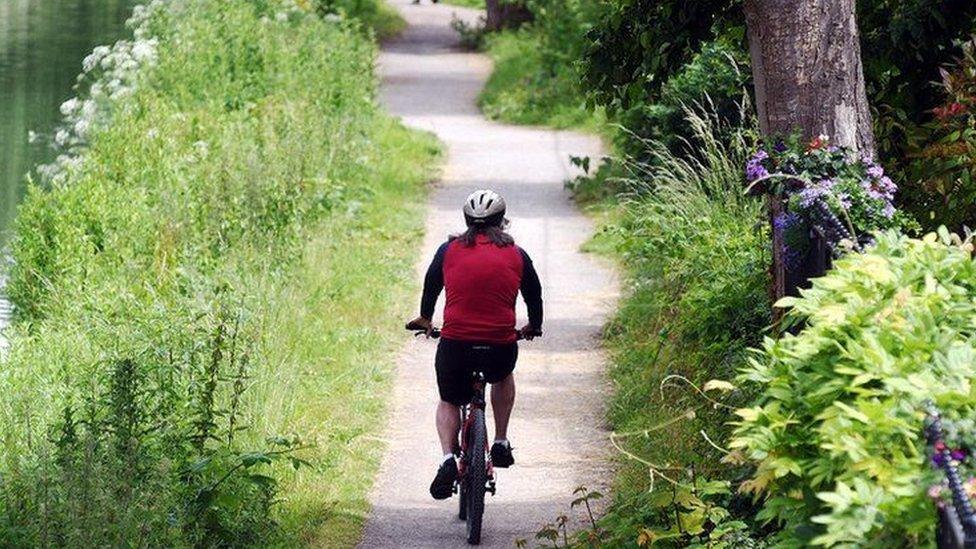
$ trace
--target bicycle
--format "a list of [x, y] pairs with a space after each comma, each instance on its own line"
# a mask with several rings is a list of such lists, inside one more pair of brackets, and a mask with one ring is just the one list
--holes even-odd
[[[472, 398], [468, 404], [460, 408], [461, 425], [459, 442], [458, 477], [454, 487], [454, 493], [459, 494], [458, 519], [466, 521], [467, 535], [467, 542], [472, 545], [480, 545], [483, 519], [485, 494], [489, 492], [494, 496], [496, 492], [496, 483], [488, 443], [485, 415], [485, 377], [480, 365], [475, 365], [472, 369]], [[416, 336], [425, 335], [433, 339], [440, 338], [440, 331], [435, 328], [429, 333], [422, 326], [407, 324], [406, 329], [414, 331]], [[490, 346], [480, 346], [474, 345], [473, 350], [489, 350]], [[520, 340], [524, 337], [519, 333], [516, 340]], [[541, 332], [537, 332], [534, 336], [541, 336]]]

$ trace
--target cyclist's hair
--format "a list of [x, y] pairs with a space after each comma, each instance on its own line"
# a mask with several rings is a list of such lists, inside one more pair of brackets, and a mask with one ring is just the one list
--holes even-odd
[[489, 241], [499, 247], [504, 247], [514, 245], [514, 238], [506, 232], [504, 227], [507, 225], [507, 220], [500, 225], [475, 225], [469, 226], [467, 230], [461, 234], [452, 236], [450, 240], [458, 240], [466, 247], [471, 247], [475, 245], [478, 234], [485, 235]]

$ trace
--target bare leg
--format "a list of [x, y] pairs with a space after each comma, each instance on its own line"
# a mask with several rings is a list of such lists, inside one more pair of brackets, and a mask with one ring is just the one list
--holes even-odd
[[457, 444], [460, 426], [459, 407], [444, 401], [440, 401], [437, 407], [436, 416], [436, 424], [438, 433], [442, 448], [443, 454], [453, 453]]
[[504, 379], [492, 385], [490, 396], [495, 425], [495, 439], [507, 439], [507, 429], [515, 398], [515, 384], [513, 375], [511, 374]]

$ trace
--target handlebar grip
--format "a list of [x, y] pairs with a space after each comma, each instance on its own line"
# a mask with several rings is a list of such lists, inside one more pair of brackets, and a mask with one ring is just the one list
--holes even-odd
[[408, 322], [405, 326], [405, 329], [413, 331], [418, 330], [426, 330], [426, 328], [422, 326], [411, 321], [412, 322]]
[[411, 321], [405, 325], [405, 329], [416, 332], [418, 336], [422, 334], [427, 335], [433, 339], [438, 339], [440, 336], [440, 329], [432, 327], [429, 335], [427, 332], [427, 328]]

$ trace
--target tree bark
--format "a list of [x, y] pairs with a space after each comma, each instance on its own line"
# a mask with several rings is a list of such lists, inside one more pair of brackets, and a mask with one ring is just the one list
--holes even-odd
[[[854, 0], [746, 0], [744, 7], [754, 79], [757, 112], [761, 130], [767, 138], [785, 137], [797, 132], [807, 140], [826, 134], [832, 144], [850, 148], [861, 153], [874, 154], [874, 143], [869, 106], [866, 97]], [[780, 238], [774, 234], [771, 296], [774, 301], [786, 295], [795, 295], [814, 273], [786, 273]], [[783, 210], [778, 198], [769, 196], [770, 222]]]
[[756, 101], [761, 129], [766, 136], [785, 136], [798, 131], [806, 138], [811, 139], [822, 134], [829, 136], [833, 144], [873, 154], [874, 144], [870, 114], [865, 89], [855, 11], [855, 0], [746, 0], [745, 7], [750, 52], [754, 74]]
[[522, 1], [516, 0], [486, 0], [486, 20], [485, 27], [487, 31], [493, 32], [502, 30], [508, 28], [516, 28], [527, 22], [532, 21], [533, 17]]

